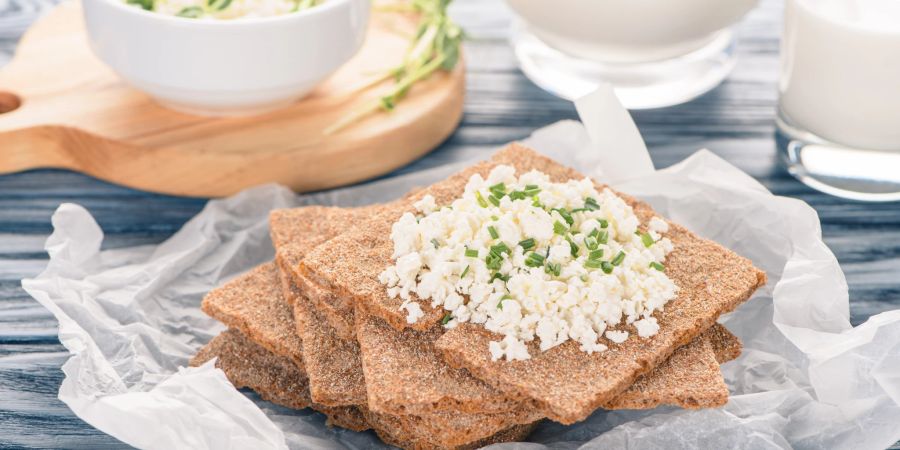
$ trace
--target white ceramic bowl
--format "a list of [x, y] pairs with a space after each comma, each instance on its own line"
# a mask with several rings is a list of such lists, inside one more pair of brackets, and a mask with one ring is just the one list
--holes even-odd
[[176, 17], [151, 12], [126, 4], [121, 0], [83, 0], [85, 21], [91, 46], [95, 54], [131, 85], [147, 93], [166, 106], [190, 113], [210, 115], [247, 115], [281, 107], [301, 98], [355, 54], [363, 43], [370, 13], [370, 0], [330, 0], [310, 9], [275, 17], [222, 20], [201, 20]]

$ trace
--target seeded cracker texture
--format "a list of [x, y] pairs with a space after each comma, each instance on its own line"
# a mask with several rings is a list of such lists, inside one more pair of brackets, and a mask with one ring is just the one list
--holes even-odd
[[311, 407], [328, 416], [328, 424], [357, 431], [370, 429], [366, 419], [360, 410], [353, 407], [331, 408], [311, 403], [306, 383], [306, 375], [287, 358], [278, 356], [249, 340], [237, 330], [229, 329], [210, 341], [190, 362], [190, 366], [198, 366], [216, 357], [216, 366], [225, 372], [228, 379], [238, 388], [246, 387], [255, 391], [264, 399], [283, 406], [296, 409]]
[[[676, 247], [666, 260], [667, 273], [680, 288], [678, 296], [666, 306], [665, 311], [656, 315], [661, 327], [660, 333], [649, 339], [628, 339], [623, 345], [602, 340], [611, 350], [600, 354], [586, 355], [571, 341], [545, 352], [538, 352], [536, 342], [531, 346], [532, 360], [512, 362], [491, 362], [487, 343], [501, 337], [484, 332], [483, 327], [463, 326], [449, 332], [436, 343], [444, 357], [455, 366], [468, 369], [472, 374], [514, 398], [531, 398], [552, 419], [567, 424], [584, 419], [594, 410], [610, 401], [642, 375], [657, 366], [676, 350], [713, 325], [719, 315], [732, 310], [765, 283], [765, 274], [752, 266], [751, 262], [712, 242], [701, 239], [678, 225], [670, 223], [670, 232], [666, 234]], [[426, 315], [414, 324], [407, 324], [404, 313], [399, 308], [402, 300], [389, 298], [384, 287], [378, 280], [378, 274], [391, 264], [392, 243], [389, 238], [391, 226], [403, 212], [413, 210], [411, 203], [426, 194], [434, 195], [437, 204], [447, 204], [460, 195], [469, 177], [476, 172], [484, 176], [497, 164], [513, 165], [519, 173], [536, 169], [548, 174], [552, 181], [562, 181], [583, 176], [517, 144], [512, 144], [496, 154], [489, 162], [478, 164], [441, 182], [424, 189], [410, 198], [406, 206], [382, 211], [370, 220], [316, 248], [301, 263], [301, 270], [318, 282], [354, 300], [359, 307], [398, 329], [409, 327], [425, 332], [439, 321], [444, 313], [431, 307], [428, 302], [420, 303]], [[654, 215], [649, 206], [623, 195], [644, 224]], [[622, 327], [634, 333], [633, 327]]]
[[237, 329], [254, 341], [275, 354], [287, 357], [294, 361], [299, 367], [303, 366], [301, 341], [294, 329], [292, 310], [282, 297], [278, 271], [274, 263], [266, 263], [208, 293], [201, 303], [201, 308], [205, 313], [228, 326]]
[[270, 213], [270, 229], [272, 240], [276, 250], [276, 261], [282, 272], [291, 275], [293, 284], [305, 289], [309, 298], [313, 299], [322, 312], [322, 316], [339, 332], [339, 336], [346, 340], [354, 340], [353, 311], [352, 302], [329, 291], [315, 291], [315, 286], [306, 286], [309, 282], [299, 271], [299, 263], [305, 256], [308, 250], [350, 229], [357, 222], [383, 206], [356, 208], [342, 208], [315, 206], [275, 210]]

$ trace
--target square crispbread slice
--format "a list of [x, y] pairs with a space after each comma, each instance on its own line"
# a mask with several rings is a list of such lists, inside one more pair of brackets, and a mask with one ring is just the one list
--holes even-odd
[[[495, 376], [493, 365], [460, 357], [448, 348], [442, 350], [451, 362], [516, 397], [535, 399], [551, 418], [567, 423], [582, 419], [599, 406], [610, 401], [642, 375], [659, 364], [675, 351], [709, 328], [720, 314], [729, 311], [748, 298], [756, 288], [765, 283], [765, 275], [747, 260], [712, 242], [701, 239], [679, 226], [670, 223], [671, 231], [667, 235], [677, 247], [667, 261], [667, 271], [681, 289], [679, 294], [658, 317], [662, 330], [656, 337], [646, 340], [631, 339], [618, 346], [604, 340], [613, 350], [589, 356], [572, 347], [574, 341], [564, 344], [529, 361], [493, 364], [499, 367], [522, 367], [515, 374], [508, 371], [502, 379]], [[412, 209], [411, 204], [374, 215], [372, 219], [316, 248], [300, 263], [303, 273], [354, 300], [358, 306], [398, 329], [409, 326], [399, 307], [402, 300], [389, 298], [377, 275], [391, 263], [392, 245], [388, 235], [392, 225], [401, 214]], [[536, 169], [546, 173], [556, 182], [583, 176], [514, 143], [500, 152], [489, 162], [477, 165], [423, 190], [409, 199], [409, 203], [426, 194], [433, 194], [438, 204], [447, 204], [461, 193], [470, 175], [477, 173], [485, 175], [497, 164], [510, 164], [520, 172]], [[454, 348], [460, 352], [483, 352], [486, 359], [488, 338], [464, 331], [479, 328], [462, 327], [448, 334], [452, 337], [470, 335], [470, 340]], [[426, 316], [410, 326], [420, 330], [428, 330], [444, 315], [426, 302], [421, 304]], [[654, 216], [652, 208], [623, 195], [644, 223]], [[550, 385], [544, 379], [544, 375], [550, 377]]]
[[[294, 365], [290, 359], [276, 355], [255, 343], [236, 330], [230, 329], [217, 336], [191, 360], [191, 366], [198, 366], [216, 357], [216, 364], [237, 388], [247, 387], [255, 391], [264, 399], [283, 406], [298, 409], [309, 407], [328, 415], [328, 424], [358, 431], [374, 428], [380, 436], [388, 436], [394, 442], [413, 448], [477, 448], [475, 444], [486, 445], [490, 443], [524, 439], [530, 430], [529, 424], [500, 427], [483, 424], [485, 418], [480, 416], [471, 417], [439, 416], [424, 418], [409, 416], [392, 416], [372, 413], [364, 407], [329, 407], [312, 402], [307, 389], [306, 374]], [[484, 429], [494, 430], [485, 434]], [[518, 434], [509, 432], [518, 429]]]
[[383, 420], [379, 417], [367, 416], [373, 422], [376, 434], [387, 444], [408, 450], [462, 450], [477, 449], [497, 443], [524, 441], [537, 425], [537, 422], [531, 424], [515, 425], [494, 435], [467, 444], [457, 445], [436, 444], [422, 439], [410, 439], [403, 430], [402, 425], [392, 420]]
[[229, 329], [217, 336], [199, 351], [190, 362], [190, 366], [199, 366], [216, 357], [216, 366], [225, 372], [226, 376], [236, 388], [249, 388], [256, 392], [263, 399], [289, 408], [300, 409], [311, 407], [328, 416], [328, 424], [357, 431], [362, 431], [370, 428], [363, 412], [355, 407], [346, 407], [332, 408], [312, 403], [307, 387], [307, 379], [305, 373], [294, 364], [291, 359], [276, 355], [252, 341], [237, 330]]
[[551, 160], [517, 144], [512, 144], [495, 154], [491, 161], [478, 163], [442, 181], [420, 190], [411, 195], [373, 213], [368, 220], [362, 221], [353, 229], [334, 238], [310, 251], [300, 265], [301, 272], [314, 282], [344, 298], [351, 299], [370, 314], [378, 316], [397, 329], [410, 327], [420, 331], [426, 331], [438, 323], [444, 314], [442, 310], [430, 307], [430, 302], [420, 302], [425, 315], [413, 324], [407, 323], [406, 316], [400, 309], [402, 299], [389, 297], [384, 286], [378, 280], [378, 275], [392, 263], [393, 246], [390, 236], [393, 224], [406, 212], [414, 212], [414, 202], [426, 195], [432, 195], [438, 205], [448, 204], [461, 195], [471, 175], [478, 174], [485, 176], [498, 164], [510, 164], [522, 172], [538, 169], [549, 175], [553, 181], [563, 181], [574, 178], [583, 178], [578, 172], [555, 163]]
[[[276, 250], [276, 261], [282, 272], [289, 275], [295, 285], [303, 287], [306, 281], [299, 272], [299, 264], [309, 250], [351, 228], [358, 221], [379, 207], [346, 208], [311, 206], [298, 208], [273, 210], [270, 214], [270, 231], [273, 244]], [[323, 292], [314, 297], [325, 319], [341, 332], [342, 338], [353, 340], [353, 310], [352, 303], [345, 299], [330, 293]]]
[[238, 330], [273, 353], [290, 358], [299, 367], [303, 368], [302, 344], [293, 324], [293, 312], [282, 296], [279, 273], [274, 263], [265, 263], [213, 290], [206, 295], [201, 304], [201, 309], [208, 315], [230, 327]]
[[[328, 324], [321, 320], [312, 304], [297, 289], [292, 287], [294, 308], [298, 330], [303, 340], [305, 364], [312, 398], [317, 402], [329, 404], [368, 405], [364, 375], [358, 344], [344, 341], [336, 337]], [[432, 441], [451, 446], [460, 445], [493, 435], [511, 426], [533, 422], [543, 418], [533, 410], [521, 410], [489, 414], [477, 413], [437, 412], [419, 415], [393, 415], [371, 412], [371, 417], [375, 417], [380, 423], [401, 424], [414, 436], [431, 436]]]
[[[581, 420], [623, 391], [639, 377], [657, 366], [677, 349], [713, 325], [718, 316], [733, 309], [750, 297], [757, 288], [765, 283], [765, 274], [752, 266], [751, 262], [712, 242], [699, 238], [681, 226], [672, 223], [666, 236], [674, 243], [675, 249], [666, 258], [666, 271], [679, 288], [678, 296], [666, 305], [664, 310], [655, 314], [660, 326], [659, 334], [647, 339], [631, 338], [620, 344], [602, 340], [610, 349], [605, 352], [588, 355], [579, 350], [577, 342], [569, 341], [545, 352], [539, 350], [535, 341], [529, 344], [531, 359], [524, 361], [492, 361], [488, 349], [489, 341], [501, 339], [477, 325], [465, 324], [447, 332], [436, 343], [437, 348], [451, 365], [467, 369], [477, 377], [514, 396], [521, 396], [535, 400], [551, 419], [567, 424]], [[644, 204], [634, 203], [635, 211], [645, 222], [653, 212]], [[631, 325], [618, 328], [637, 334]]]

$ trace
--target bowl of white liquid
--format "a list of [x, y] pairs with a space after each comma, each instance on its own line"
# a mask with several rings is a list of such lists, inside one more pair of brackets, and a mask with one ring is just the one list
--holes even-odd
[[862, 200], [879, 201], [900, 200], [900, 0], [787, 0], [786, 4], [779, 93], [778, 129], [781, 155], [791, 173], [814, 188], [839, 196]]
[[731, 27], [757, 4], [759, 0], [601, 0], [506, 0], [518, 18], [514, 25], [511, 40], [523, 72], [538, 85], [563, 98], [574, 99], [592, 91], [600, 81], [611, 83], [623, 104], [630, 109], [661, 107], [682, 103], [700, 95], [717, 86], [730, 72], [734, 64], [734, 39]]

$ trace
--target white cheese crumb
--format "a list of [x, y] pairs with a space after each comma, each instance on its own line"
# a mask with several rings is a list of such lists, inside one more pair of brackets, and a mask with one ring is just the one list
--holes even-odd
[[628, 338], [629, 334], [627, 331], [619, 330], [610, 330], [605, 333], [606, 338], [613, 342], [617, 344], [621, 344]]
[[424, 214], [429, 214], [435, 211], [437, 207], [435, 200], [433, 196], [428, 193], [419, 200], [415, 202], [413, 206], [420, 212]]
[[589, 354], [608, 350], [600, 341], [603, 336], [618, 345], [630, 337], [627, 331], [606, 330], [622, 324], [634, 324], [640, 337], [654, 336], [660, 328], [653, 315], [677, 295], [677, 286], [665, 275], [663, 262], [674, 246], [663, 234], [670, 228], [665, 221], [655, 216], [645, 226], [653, 242], [648, 246], [639, 228], [640, 222], [629, 205], [609, 189], [598, 191], [589, 179], [552, 183], [547, 175], [535, 170], [518, 176], [512, 166], [495, 166], [486, 179], [476, 174], [469, 179], [462, 197], [447, 205], [437, 205], [429, 194], [414, 204], [419, 216], [407, 212], [391, 227], [395, 263], [378, 276], [390, 297], [404, 299], [401, 309], [407, 311], [407, 322], [414, 323], [424, 315], [419, 302], [427, 302], [449, 314], [448, 328], [467, 322], [479, 324], [504, 338], [489, 345], [492, 359], [521, 360], [530, 358], [527, 343], [538, 338], [540, 351], [545, 351], [571, 340], [577, 342], [581, 350]]
[[634, 322], [636, 328], [639, 336], [644, 338], [653, 336], [657, 334], [659, 330], [659, 326], [656, 317], [648, 317], [641, 319]]
[[417, 322], [419, 318], [423, 317], [424, 313], [419, 304], [413, 301], [407, 300], [401, 305], [400, 310], [407, 310], [407, 323], [412, 324]]

